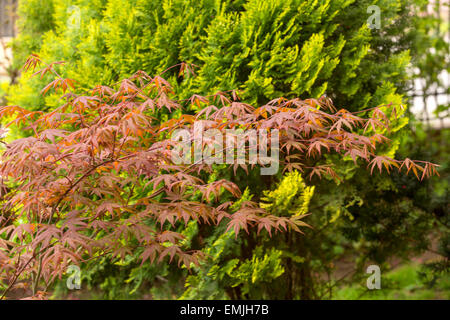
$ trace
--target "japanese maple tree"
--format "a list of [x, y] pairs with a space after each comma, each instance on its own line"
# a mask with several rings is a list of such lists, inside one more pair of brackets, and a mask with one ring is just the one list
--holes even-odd
[[[339, 179], [332, 166], [320, 162], [324, 154], [331, 153], [352, 158], [356, 164], [366, 163], [370, 171], [398, 169], [413, 173], [420, 180], [437, 173], [435, 164], [407, 159], [399, 160], [376, 154], [377, 147], [389, 141], [379, 131], [387, 129], [399, 106], [381, 106], [354, 113], [342, 109], [337, 111], [328, 97], [304, 100], [279, 98], [261, 106], [253, 106], [239, 101], [236, 91], [220, 92], [210, 96], [193, 95], [189, 100], [177, 100], [170, 84], [160, 75], [153, 77], [141, 71], [115, 85], [99, 85], [81, 96], [74, 81], [60, 77], [55, 67], [63, 62], [57, 62], [45, 66], [33, 74], [42, 77], [49, 73], [56, 78], [41, 91], [45, 95], [51, 90], [62, 91], [62, 105], [49, 112], [29, 111], [18, 106], [0, 107], [0, 116], [9, 122], [4, 126], [19, 125], [31, 130], [30, 136], [7, 143], [1, 155], [0, 172], [2, 179], [2, 204], [0, 216], [0, 284], [6, 288], [0, 296], [4, 297], [24, 279], [32, 282], [33, 298], [42, 298], [53, 281], [64, 273], [68, 266], [101, 256], [124, 258], [138, 248], [142, 249], [142, 264], [176, 260], [180, 266], [189, 268], [203, 258], [201, 251], [191, 250], [175, 227], [192, 221], [214, 225], [225, 219], [237, 237], [241, 228], [248, 232], [284, 232], [288, 230], [301, 231], [307, 224], [302, 221], [304, 215], [274, 216], [262, 209], [257, 202], [245, 201], [236, 209], [233, 202], [224, 199], [239, 199], [241, 192], [234, 182], [225, 179], [209, 182], [201, 180], [202, 174], [212, 171], [213, 164], [204, 161], [187, 164], [175, 164], [171, 156], [178, 143], [171, 139], [171, 133], [178, 129], [194, 130], [194, 123], [201, 122], [205, 128], [224, 132], [228, 129], [264, 129], [270, 137], [271, 130], [278, 130], [281, 170], [297, 170], [310, 177], [326, 175]], [[242, 163], [228, 164], [235, 172], [240, 167], [247, 172], [265, 164], [261, 159], [256, 163]], [[36, 54], [27, 59], [25, 70], [34, 69], [43, 63]], [[245, 135], [247, 152], [258, 147]], [[191, 66], [181, 63], [180, 73], [192, 72]], [[167, 121], [160, 121], [162, 113], [171, 115]], [[205, 139], [203, 147], [211, 143]], [[359, 114], [369, 114], [366, 119]]]

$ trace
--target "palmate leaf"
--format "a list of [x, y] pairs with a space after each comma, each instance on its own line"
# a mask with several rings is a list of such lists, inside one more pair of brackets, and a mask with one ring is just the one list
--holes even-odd
[[61, 88], [63, 92], [67, 92], [65, 91], [70, 87], [72, 87], [73, 90], [75, 88], [73, 79], [66, 79], [58, 78], [54, 80], [45, 87], [42, 89], [41, 94], [45, 95], [49, 90], [49, 89], [53, 88], [55, 91]]

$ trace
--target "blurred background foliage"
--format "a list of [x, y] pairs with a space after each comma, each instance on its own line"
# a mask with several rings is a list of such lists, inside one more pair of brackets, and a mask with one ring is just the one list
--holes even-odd
[[[440, 163], [440, 176], [420, 183], [412, 176], [378, 174], [370, 175], [365, 168], [358, 168], [351, 160], [338, 162], [331, 154], [325, 161], [336, 165], [343, 181], [326, 178], [309, 180], [297, 174], [267, 177], [239, 172], [235, 177], [221, 165], [208, 180], [226, 176], [246, 190], [243, 198], [257, 200], [278, 214], [295, 214], [295, 210], [311, 214], [304, 220], [313, 227], [301, 235], [288, 233], [270, 237], [263, 233], [240, 234], [237, 240], [232, 232], [224, 234], [225, 225], [213, 228], [190, 223], [188, 227], [180, 226], [193, 248], [204, 247], [210, 258], [191, 274], [173, 265], [140, 265], [136, 254], [121, 261], [108, 261], [103, 258], [86, 262], [82, 267], [84, 290], [80, 293], [67, 292], [64, 280], [54, 288], [54, 297], [124, 298], [187, 299], [302, 299], [359, 298], [365, 286], [365, 268], [370, 264], [381, 265], [383, 280], [393, 276], [387, 271], [400, 262], [425, 255], [422, 267], [407, 267], [411, 279], [431, 290], [442, 281], [444, 290], [448, 290], [449, 224], [449, 130], [444, 128], [437, 130], [416, 122], [411, 112], [413, 81], [424, 80], [426, 88], [443, 87], [448, 92], [439, 75], [444, 70], [449, 71], [449, 44], [444, 37], [449, 25], [433, 16], [423, 14], [430, 1], [422, 0], [115, 0], [20, 0], [18, 11], [18, 35], [12, 43], [15, 70], [19, 70], [30, 53], [38, 53], [44, 61], [67, 61], [66, 66], [58, 70], [62, 76], [75, 79], [81, 92], [99, 84], [113, 84], [139, 70], [155, 75], [180, 62], [195, 64], [195, 76], [177, 77], [178, 70], [169, 71], [163, 76], [173, 84], [180, 98], [188, 98], [193, 94], [206, 95], [239, 88], [243, 101], [261, 104], [278, 97], [316, 98], [325, 94], [333, 99], [335, 106], [355, 111], [388, 103], [407, 105], [406, 113], [398, 120], [389, 136], [393, 143], [381, 153]], [[39, 93], [49, 79], [29, 78], [24, 75], [1, 87], [8, 103], [36, 110], [47, 110], [59, 105], [58, 96], [52, 94], [42, 97]], [[381, 29], [369, 29], [367, 7], [377, 4], [381, 10]], [[25, 135], [23, 131], [13, 131], [8, 138], [13, 139]], [[439, 106], [439, 112], [448, 112], [448, 104]]]

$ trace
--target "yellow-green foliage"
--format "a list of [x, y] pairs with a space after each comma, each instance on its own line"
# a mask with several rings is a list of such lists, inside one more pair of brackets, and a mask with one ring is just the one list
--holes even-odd
[[293, 215], [303, 215], [307, 213], [309, 204], [314, 192], [315, 186], [308, 187], [305, 183], [304, 180], [298, 171], [294, 171], [287, 173], [276, 189], [272, 191], [263, 191], [264, 196], [261, 200], [260, 206], [272, 213], [280, 216]]
[[[183, 96], [189, 97], [193, 94], [210, 94], [220, 90], [242, 89], [242, 97], [249, 102], [263, 102], [282, 96], [317, 97], [324, 93], [332, 95], [336, 104], [351, 109], [358, 109], [383, 103], [390, 94], [399, 98], [402, 92], [394, 89], [403, 86], [410, 57], [409, 52], [399, 45], [400, 41], [389, 30], [397, 26], [393, 23], [411, 3], [406, 0], [238, 0], [67, 0], [61, 1], [47, 0], [43, 6], [38, 0], [21, 0], [19, 11], [19, 35], [14, 43], [16, 66], [23, 64], [26, 55], [36, 51], [47, 62], [62, 60], [67, 61], [71, 67], [60, 70], [63, 76], [75, 79], [83, 89], [99, 84], [111, 84], [139, 70], [155, 75], [169, 67], [183, 61], [196, 64], [196, 76], [180, 81], [176, 90]], [[9, 99], [11, 103], [35, 109], [53, 106], [34, 94], [44, 87], [47, 79], [30, 82], [22, 81], [11, 90]], [[375, 3], [383, 8], [383, 42], [393, 47], [390, 51], [380, 45], [380, 32], [368, 29], [366, 8]], [[176, 69], [166, 75], [176, 78]], [[37, 91], [27, 90], [29, 85]]]
[[[247, 259], [241, 259], [242, 253], [235, 251], [240, 240], [236, 240], [234, 232], [230, 231], [219, 236], [210, 238], [211, 244], [204, 249], [209, 260], [197, 269], [198, 274], [188, 276], [186, 283], [187, 289], [181, 299], [194, 299], [205, 298], [221, 299], [226, 297], [225, 288], [233, 288], [239, 286], [242, 294], [260, 298], [266, 298], [264, 289], [274, 280], [283, 275], [285, 271], [284, 261], [287, 257], [298, 263], [303, 263], [303, 258], [291, 252], [289, 248], [275, 248], [265, 242], [262, 235], [260, 245], [256, 246], [251, 253], [251, 257]], [[314, 186], [308, 188], [298, 170], [286, 174], [275, 190], [271, 191], [265, 191], [260, 206], [272, 214], [283, 215], [303, 215], [307, 213], [309, 204], [314, 192]], [[241, 203], [252, 198], [249, 189], [246, 189], [241, 200], [232, 208], [236, 211]]]

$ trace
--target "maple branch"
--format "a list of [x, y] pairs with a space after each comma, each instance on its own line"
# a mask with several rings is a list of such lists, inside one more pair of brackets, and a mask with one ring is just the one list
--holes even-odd
[[10, 291], [13, 286], [16, 282], [18, 278], [26, 268], [37, 256], [39, 254], [48, 249], [52, 244], [48, 244], [47, 246], [42, 249], [38, 252], [37, 252], [31, 257], [28, 260], [25, 264], [21, 269], [20, 271], [16, 271], [14, 277], [13, 275], [13, 279], [0, 297], [0, 300], [3, 300], [8, 292]]

